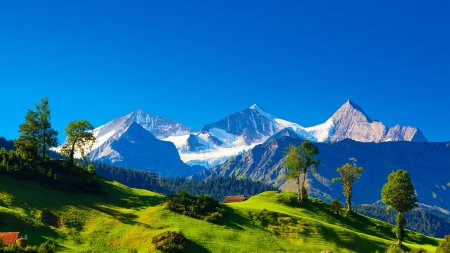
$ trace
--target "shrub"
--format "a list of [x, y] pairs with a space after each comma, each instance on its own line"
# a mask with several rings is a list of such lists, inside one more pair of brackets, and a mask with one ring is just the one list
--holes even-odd
[[418, 248], [414, 249], [412, 249], [412, 250], [408, 252], [410, 253], [427, 253], [428, 251], [422, 248]]
[[39, 214], [39, 218], [45, 225], [49, 226], [60, 227], [61, 223], [61, 219], [56, 215], [47, 209], [43, 209]]
[[386, 253], [404, 253], [403, 249], [401, 248], [397, 245], [392, 245], [387, 249]]
[[185, 191], [184, 191], [179, 194], [175, 194], [167, 196], [164, 200], [167, 204], [167, 208], [172, 211], [188, 216], [195, 218], [203, 219], [210, 222], [215, 222], [222, 218], [226, 213], [225, 209], [223, 209], [220, 203], [209, 196], [203, 194], [195, 197], [191, 196]]
[[436, 253], [446, 253], [450, 252], [450, 235], [446, 235], [437, 248]]
[[16, 240], [16, 244], [20, 247], [22, 248], [26, 248], [28, 245], [28, 239], [24, 238], [20, 238]]
[[334, 199], [330, 202], [330, 206], [333, 212], [335, 212], [338, 216], [339, 214], [339, 213], [342, 207], [342, 205], [339, 200], [340, 199]]
[[186, 247], [187, 239], [183, 236], [181, 232], [171, 231], [167, 231], [157, 236], [152, 239], [153, 244], [155, 244], [156, 248], [157, 249], [163, 252], [172, 253], [181, 253], [186, 252]]
[[51, 241], [47, 241], [43, 243], [38, 247], [38, 252], [41, 253], [57, 253], [56, 248], [53, 243], [49, 242]]

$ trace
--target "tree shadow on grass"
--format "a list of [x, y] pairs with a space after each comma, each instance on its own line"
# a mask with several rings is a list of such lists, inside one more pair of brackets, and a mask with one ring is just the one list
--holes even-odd
[[[158, 195], [150, 196], [140, 196], [129, 192], [115, 185], [111, 185], [103, 188], [107, 188], [107, 196], [103, 197], [106, 198], [108, 203], [116, 205], [122, 207], [136, 210], [147, 207], [151, 206], [155, 206], [161, 204], [163, 200], [163, 197]], [[99, 199], [102, 203], [102, 199]]]
[[259, 226], [255, 225], [253, 221], [248, 218], [243, 216], [230, 207], [226, 206], [225, 208], [227, 212], [227, 216], [218, 224], [221, 225], [225, 225], [229, 228], [239, 230], [245, 230], [244, 226], [259, 229], [261, 229], [261, 226]]
[[148, 224], [142, 223], [135, 220], [140, 217], [133, 213], [126, 213], [116, 210], [112, 207], [104, 205], [92, 205], [91, 208], [98, 211], [108, 215], [113, 218], [121, 222], [122, 223], [135, 226], [142, 226], [148, 228], [152, 228]]
[[187, 247], [187, 252], [203, 253], [210, 252], [212, 251], [210, 251], [201, 245], [191, 240], [187, 239], [187, 244], [186, 249]]
[[357, 252], [373, 252], [377, 251], [382, 252], [386, 249], [386, 245], [382, 243], [377, 243], [373, 241], [368, 240], [354, 233], [348, 233], [344, 235], [339, 235], [334, 228], [332, 229], [325, 226], [320, 226], [320, 233], [327, 242], [332, 242], [342, 248], [349, 249], [353, 250]]

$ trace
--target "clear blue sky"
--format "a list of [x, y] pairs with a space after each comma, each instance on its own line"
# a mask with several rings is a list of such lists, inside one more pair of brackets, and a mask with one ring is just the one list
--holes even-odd
[[44, 96], [50, 97], [53, 127], [62, 134], [67, 123], [72, 120], [87, 119], [97, 127], [114, 118], [125, 115], [137, 109], [178, 121], [198, 130], [205, 124], [213, 122], [256, 103], [273, 115], [308, 127], [325, 121], [349, 98], [361, 106], [370, 117], [381, 121], [389, 127], [398, 124], [419, 127], [430, 141], [450, 141], [450, 1], [201, 1], [24, 1], [2, 0], [0, 5], [0, 136], [14, 139], [27, 111]]

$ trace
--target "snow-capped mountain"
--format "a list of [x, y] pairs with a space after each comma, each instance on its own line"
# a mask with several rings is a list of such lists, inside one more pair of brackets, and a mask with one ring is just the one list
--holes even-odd
[[[99, 149], [103, 144], [121, 134], [134, 122], [161, 140], [172, 142], [176, 147], [182, 161], [191, 166], [198, 165], [209, 168], [224, 162], [232, 157], [243, 153], [257, 145], [280, 136], [298, 137], [316, 142], [340, 141], [347, 138], [362, 142], [407, 141], [427, 141], [422, 132], [416, 128], [398, 125], [388, 129], [381, 122], [370, 119], [366, 113], [355, 103], [349, 100], [340, 107], [328, 120], [321, 124], [310, 127], [304, 127], [296, 123], [275, 117], [268, 113], [256, 104], [239, 112], [233, 113], [218, 121], [205, 125], [196, 133], [190, 128], [178, 122], [157, 116], [150, 115], [140, 110], [135, 111], [123, 117], [115, 119], [95, 129], [94, 134], [98, 140], [91, 154], [91, 159], [100, 159]], [[116, 157], [112, 153], [108, 156], [112, 163]], [[146, 152], [141, 149], [134, 152]], [[109, 150], [104, 145], [102, 150]]]
[[332, 120], [330, 119], [324, 123], [313, 127], [305, 128], [298, 124], [277, 118], [268, 113], [262, 108], [256, 104], [239, 112], [233, 113], [218, 121], [210, 124], [204, 125], [197, 134], [190, 134], [185, 141], [179, 138], [167, 138], [174, 142], [180, 153], [181, 159], [190, 165], [201, 165], [208, 168], [221, 163], [238, 154], [242, 153], [256, 145], [264, 142], [274, 135], [282, 135], [286, 130], [291, 135], [314, 141], [326, 141], [334, 130]]
[[179, 177], [191, 175], [195, 170], [181, 161], [177, 150], [173, 143], [159, 140], [150, 132], [134, 121], [127, 124], [125, 124], [108, 139], [90, 153], [90, 159], [115, 165], [125, 167], [142, 170], [153, 171], [165, 177]]
[[159, 139], [166, 138], [170, 136], [181, 136], [194, 132], [191, 128], [173, 120], [165, 118], [158, 116], [151, 115], [141, 110], [137, 110], [127, 115], [119, 118], [114, 119], [103, 125], [94, 129], [93, 133], [97, 140], [94, 149], [100, 146], [112, 136], [122, 130], [122, 128], [127, 127], [134, 122], [140, 125], [145, 129], [154, 135]]
[[176, 121], [148, 114], [141, 110], [136, 110], [128, 115], [112, 120], [101, 126], [94, 129], [93, 133], [97, 140], [90, 153], [90, 159], [120, 166], [136, 169], [153, 171], [159, 173], [163, 176], [185, 176], [195, 171], [195, 170], [181, 161], [177, 150], [172, 142], [159, 140], [171, 136], [185, 136], [192, 132], [192, 129]]

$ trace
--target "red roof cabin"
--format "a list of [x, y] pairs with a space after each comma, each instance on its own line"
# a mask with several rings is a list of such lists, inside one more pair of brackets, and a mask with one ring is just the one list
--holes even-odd
[[21, 238], [20, 232], [0, 232], [0, 237], [3, 241], [3, 242], [6, 246], [11, 245], [15, 243], [17, 239]]
[[238, 195], [236, 196], [227, 196], [223, 202], [221, 203], [241, 202], [246, 200], [246, 197], [243, 195]]

